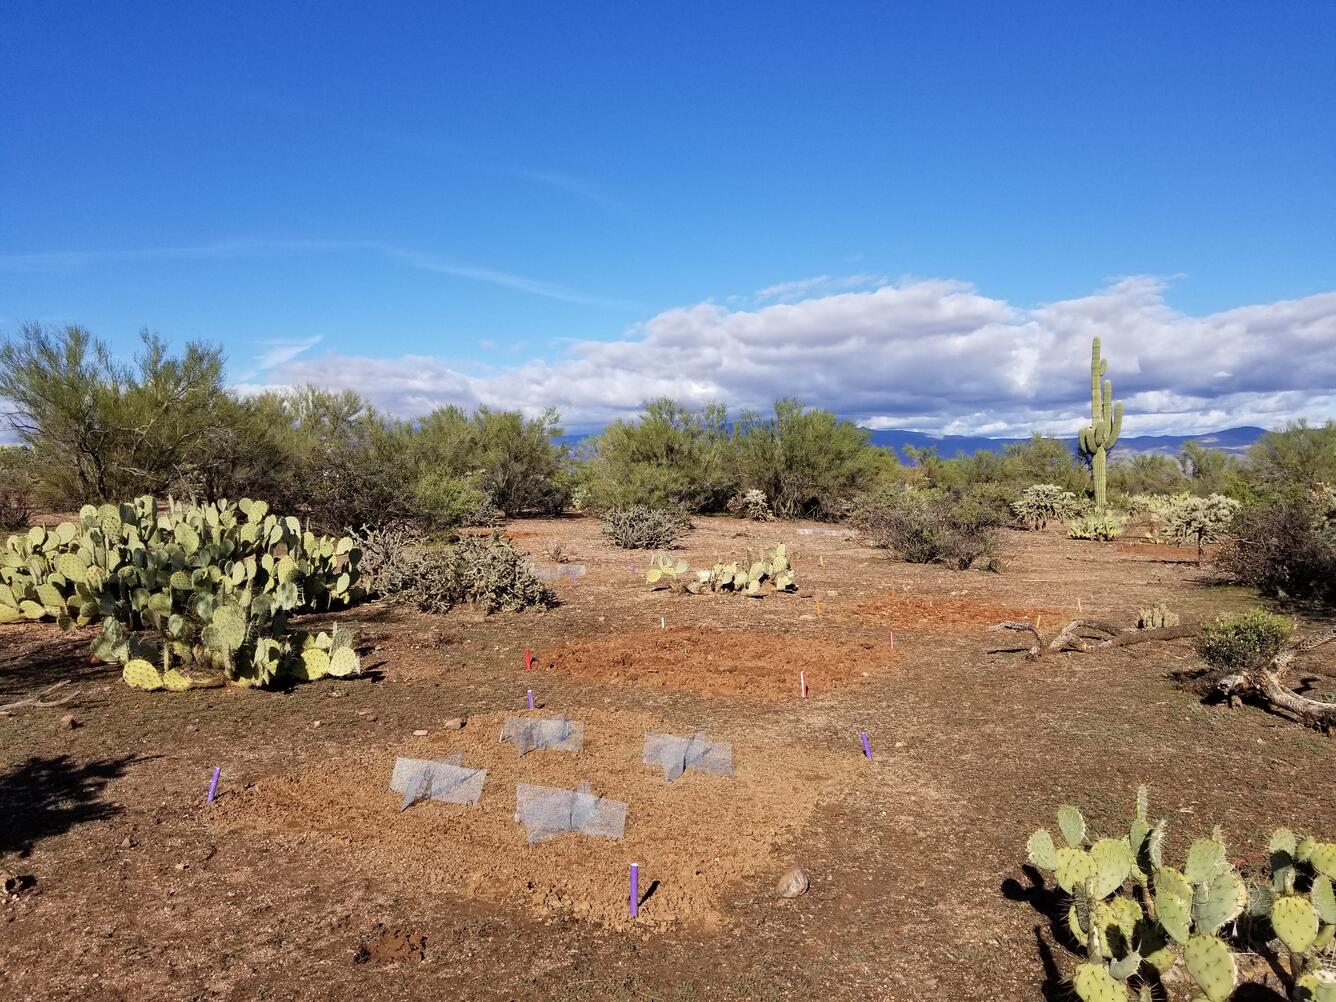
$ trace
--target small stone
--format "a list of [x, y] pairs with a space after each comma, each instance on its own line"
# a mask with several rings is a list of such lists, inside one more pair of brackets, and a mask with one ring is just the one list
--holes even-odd
[[120, 844], [120, 848], [123, 850], [128, 850], [134, 848], [137, 843], [133, 836], [127, 835]]
[[377, 721], [378, 717], [375, 713], [367, 713], [364, 715], [364, 719], [369, 722], [373, 722]]
[[895, 748], [902, 748], [906, 746], [906, 743], [903, 741], [897, 741], [893, 744]]
[[783, 898], [793, 898], [801, 895], [807, 891], [810, 885], [809, 878], [800, 866], [795, 865], [781, 876], [776, 885], [776, 893]]
[[188, 864], [184, 862], [179, 862], [175, 864], [175, 870], [180, 871], [184, 871], [187, 867]]
[[67, 714], [62, 717], [60, 723], [63, 728], [67, 730], [72, 730], [81, 725], [73, 714]]
[[419, 729], [412, 732], [412, 736], [417, 737], [424, 737], [428, 735], [429, 731], [425, 729]]
[[440, 726], [445, 730], [460, 730], [464, 728], [466, 723], [466, 719], [462, 717], [456, 717], [446, 721]]
[[187, 725], [185, 729], [187, 734], [192, 734], [198, 732], [199, 728], [197, 724], [192, 723]]
[[313, 723], [313, 728], [318, 728], [322, 726], [322, 720], [315, 720]]

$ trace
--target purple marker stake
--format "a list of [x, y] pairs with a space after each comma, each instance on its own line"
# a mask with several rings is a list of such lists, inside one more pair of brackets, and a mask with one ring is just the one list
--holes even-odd
[[866, 731], [861, 731], [860, 736], [864, 752], [868, 760], [872, 760], [873, 758], [872, 752], [870, 746], [870, 741]]
[[527, 691], [527, 703], [528, 709], [532, 710], [534, 707], [534, 700], [532, 688]]
[[221, 767], [215, 767], [213, 771], [211, 780], [206, 799], [206, 803], [214, 803], [221, 772]]
[[634, 863], [630, 865], [630, 887], [629, 904], [630, 916], [634, 919], [638, 914], [639, 895], [638, 890], [638, 864]]

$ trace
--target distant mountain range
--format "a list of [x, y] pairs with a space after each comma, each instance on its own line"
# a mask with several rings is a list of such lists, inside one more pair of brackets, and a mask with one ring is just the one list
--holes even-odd
[[[1192, 435], [1121, 436], [1116, 444], [1114, 456], [1142, 453], [1157, 453], [1175, 456], [1186, 442], [1195, 441], [1204, 446], [1238, 454], [1243, 453], [1265, 433], [1267, 429], [1245, 426]], [[907, 460], [904, 450], [908, 445], [918, 448], [935, 447], [942, 458], [954, 458], [959, 452], [968, 455], [981, 451], [1002, 452], [1008, 445], [1026, 442], [1029, 438], [989, 438], [980, 436], [938, 435], [900, 429], [868, 431], [872, 444], [892, 449], [902, 462]], [[586, 439], [595, 436], [598, 432], [562, 436], [558, 441], [575, 448]], [[1070, 437], [1074, 450], [1076, 437], [1073, 433]]]
[[[1114, 454], [1155, 453], [1175, 456], [1188, 441], [1195, 441], [1203, 446], [1241, 454], [1265, 433], [1266, 429], [1245, 426], [1194, 435], [1122, 436], [1117, 441]], [[957, 453], [972, 454], [979, 451], [1002, 452], [1008, 445], [1026, 442], [1027, 438], [989, 438], [977, 436], [937, 435], [898, 429], [870, 431], [870, 439], [873, 444], [893, 449], [904, 462], [906, 445], [918, 448], [935, 447], [942, 458], [954, 458]], [[1075, 448], [1075, 434], [1071, 436]]]

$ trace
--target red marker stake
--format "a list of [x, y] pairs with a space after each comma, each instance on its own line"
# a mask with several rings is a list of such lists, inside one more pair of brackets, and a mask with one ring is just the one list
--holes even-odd
[[524, 654], [525, 666], [527, 670], [531, 670], [533, 661], [533, 654], [531, 650], [526, 648]]

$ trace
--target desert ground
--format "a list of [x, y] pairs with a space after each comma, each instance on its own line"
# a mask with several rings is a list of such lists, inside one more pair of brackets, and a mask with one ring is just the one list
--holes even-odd
[[[228, 688], [145, 693], [123, 686], [114, 667], [90, 662], [87, 633], [63, 634], [52, 624], [0, 626], [0, 705], [69, 678], [78, 696], [60, 708], [19, 708], [0, 718], [0, 866], [10, 881], [0, 909], [0, 996], [7, 999], [354, 1000], [1038, 999], [1068, 997], [1061, 976], [1073, 963], [1054, 920], [1056, 900], [1024, 865], [1026, 837], [1066, 801], [1082, 805], [1096, 830], [1124, 823], [1139, 782], [1150, 786], [1153, 814], [1169, 817], [1174, 852], [1219, 823], [1240, 866], [1255, 872], [1273, 826], [1329, 832], [1336, 810], [1336, 740], [1257, 708], [1206, 704], [1194, 686], [1190, 640], [1026, 661], [1019, 636], [987, 631], [1003, 619], [1059, 624], [1080, 613], [1131, 625], [1138, 609], [1163, 601], [1190, 623], [1259, 605], [1255, 594], [1218, 582], [1188, 549], [1068, 540], [1060, 531], [1007, 533], [1001, 574], [906, 564], [819, 524], [700, 517], [674, 554], [695, 565], [785, 542], [801, 589], [760, 599], [653, 591], [642, 581], [649, 554], [612, 548], [589, 517], [512, 521], [507, 533], [541, 568], [584, 566], [583, 576], [558, 575], [559, 606], [543, 613], [429, 615], [376, 602], [337, 614], [354, 632], [367, 674], [270, 693]], [[513, 817], [515, 782], [570, 786], [580, 782], [630, 805], [623, 839], [574, 834], [531, 846]], [[387, 785], [394, 757], [441, 758], [454, 752], [489, 772], [481, 802], [470, 807], [424, 801], [403, 812]], [[688, 773], [671, 785], [640, 759], [643, 733], [702, 731], [733, 746], [732, 777]], [[586, 728], [583, 751], [516, 753], [497, 739], [505, 715], [569, 717]], [[807, 894], [781, 899], [775, 881], [795, 863], [811, 878]], [[628, 914], [627, 867], [639, 863], [643, 901], [635, 919]], [[1336, 693], [1336, 675], [1308, 674], [1312, 692]], [[213, 768], [222, 767], [216, 802], [204, 803]]]

